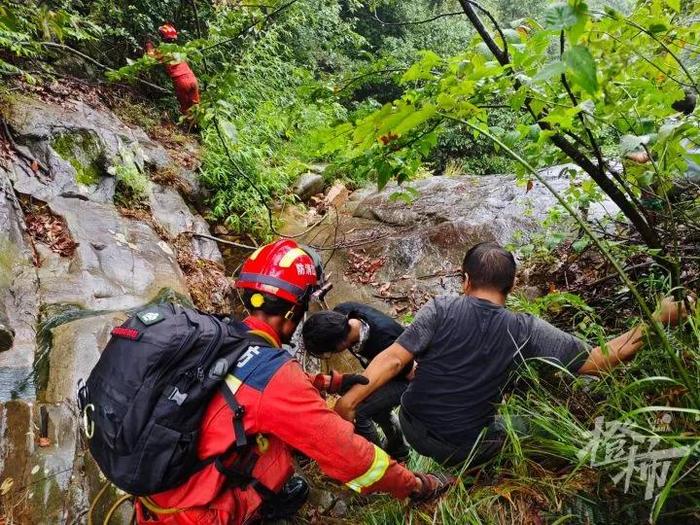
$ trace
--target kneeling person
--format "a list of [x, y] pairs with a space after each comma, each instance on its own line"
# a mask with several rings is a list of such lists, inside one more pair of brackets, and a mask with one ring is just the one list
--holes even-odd
[[[247, 524], [261, 517], [272, 519], [287, 516], [299, 509], [309, 491], [303, 479], [293, 477], [292, 450], [296, 449], [316, 461], [325, 474], [358, 492], [386, 492], [397, 498], [413, 497], [414, 502], [436, 497], [450, 485], [445, 477], [411, 472], [390, 458], [385, 452], [354, 433], [353, 426], [329, 409], [299, 364], [280, 346], [290, 339], [308, 306], [308, 299], [320, 281], [311, 256], [292, 240], [282, 240], [258, 249], [243, 265], [236, 287], [241, 290], [245, 305], [250, 315], [241, 322], [236, 322], [234, 329], [245, 331], [261, 340], [247, 350], [232, 369], [226, 381], [226, 388], [218, 391], [210, 401], [200, 426], [198, 459], [225, 458], [208, 464], [176, 488], [136, 500], [138, 523], [187, 524]], [[241, 458], [235, 446], [239, 437], [237, 427], [250, 439], [253, 448]], [[239, 413], [236, 419], [232, 408], [232, 396]], [[241, 478], [250, 480], [240, 484]], [[232, 420], [243, 426], [232, 425]]]
[[[404, 328], [392, 318], [369, 306], [354, 302], [346, 302], [338, 305], [332, 310], [319, 312], [311, 316], [305, 323], [302, 330], [305, 348], [311, 355], [322, 358], [346, 350], [350, 351], [365, 369], [373, 358], [393, 343], [402, 333]], [[355, 422], [356, 432], [370, 441], [380, 446], [393, 457], [401, 461], [408, 460], [409, 448], [405, 442], [396, 416], [392, 411], [399, 406], [402, 396], [409, 384], [408, 376], [413, 372], [413, 363], [411, 360], [398, 375], [371, 395], [359, 405]], [[375, 423], [381, 428], [385, 436], [385, 441], [380, 439]]]

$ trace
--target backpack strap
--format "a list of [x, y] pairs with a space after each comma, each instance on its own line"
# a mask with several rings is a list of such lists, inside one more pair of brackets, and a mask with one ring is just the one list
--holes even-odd
[[[243, 421], [245, 410], [236, 399], [236, 393], [238, 389], [245, 380], [241, 380], [229, 374], [221, 384], [220, 390], [226, 402], [233, 414], [232, 422], [235, 434], [235, 442], [222, 454], [207, 461], [214, 464], [217, 470], [227, 478], [230, 486], [237, 488], [253, 487], [264, 500], [270, 499], [276, 494], [254, 477], [252, 473], [259, 456], [254, 450], [253, 443], [250, 443], [246, 435]], [[257, 344], [266, 346], [274, 343], [263, 333], [248, 333], [246, 345]], [[232, 465], [226, 466], [223, 462], [234, 453], [240, 455]]]
[[[226, 451], [211, 460], [218, 471], [225, 476], [231, 486], [235, 488], [253, 487], [265, 501], [276, 494], [252, 476], [259, 457], [254, 450], [253, 443], [250, 443], [246, 435], [243, 420], [245, 410], [236, 398], [236, 393], [243, 382], [232, 375], [228, 375], [221, 385], [221, 392], [227, 404], [233, 413], [232, 421], [236, 439]], [[223, 462], [235, 452], [239, 456], [232, 465], [226, 466]], [[261, 337], [255, 337], [258, 334], [252, 334], [254, 337], [250, 338], [248, 343], [260, 342]], [[265, 337], [264, 344], [269, 344]]]
[[232, 420], [236, 438], [235, 445], [236, 449], [242, 449], [248, 445], [248, 441], [245, 432], [243, 421], [245, 410], [238, 402], [228, 383], [225, 380], [221, 387], [221, 391], [225, 400], [233, 413], [233, 420]]
[[[235, 432], [236, 440], [227, 451], [213, 459], [213, 463], [218, 471], [225, 476], [232, 487], [237, 488], [253, 487], [264, 501], [270, 498], [276, 494], [253, 476], [253, 470], [260, 456], [254, 450], [245, 433], [243, 422], [245, 410], [238, 402], [233, 391], [226, 382], [220, 388], [227, 403], [233, 412], [233, 425]], [[226, 466], [223, 461], [236, 451], [239, 455], [232, 466]]]

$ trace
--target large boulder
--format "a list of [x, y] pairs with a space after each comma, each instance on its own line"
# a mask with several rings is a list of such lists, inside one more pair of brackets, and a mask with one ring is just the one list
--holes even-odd
[[[167, 232], [172, 238], [182, 234], [209, 234], [209, 227], [206, 221], [200, 216], [193, 213], [175, 189], [159, 185], [154, 185], [150, 198], [150, 205], [153, 217]], [[192, 242], [192, 247], [195, 254], [202, 259], [212, 260], [219, 263], [224, 262], [215, 242], [209, 239], [194, 236]]]
[[319, 173], [312, 172], [308, 172], [301, 175], [297, 180], [293, 186], [293, 192], [298, 197], [301, 202], [308, 202], [312, 196], [323, 192], [325, 184], [323, 176]]
[[[330, 219], [309, 234], [308, 243], [325, 247], [322, 252], [333, 255], [326, 270], [333, 273], [334, 290], [327, 297], [331, 304], [348, 300], [359, 300], [396, 314], [409, 313], [433, 295], [458, 292], [461, 284], [459, 269], [466, 249], [477, 242], [492, 241], [507, 244], [515, 240], [524, 241], [541, 228], [540, 224], [550, 209], [557, 204], [556, 198], [540, 183], [534, 182], [529, 189], [509, 175], [451, 177], [437, 176], [410, 182], [411, 190], [390, 183], [382, 192], [370, 187], [354, 192], [340, 211], [340, 220]], [[541, 174], [556, 191], [563, 192], [572, 184], [571, 165], [543, 169]], [[589, 218], [599, 218], [607, 214], [614, 214], [619, 210], [609, 200], [589, 206]], [[317, 219], [311, 216], [294, 217], [289, 213], [288, 232], [301, 230]], [[335, 244], [340, 250], [329, 249]]]
[[39, 270], [43, 303], [76, 303], [85, 308], [104, 310], [126, 309], [146, 303], [163, 287], [170, 287], [181, 293], [186, 293], [186, 284], [176, 260], [174, 249], [157, 235], [149, 224], [121, 216], [112, 205], [96, 202], [58, 197], [49, 203], [52, 212], [64, 218], [77, 247], [74, 256], [69, 259], [44, 249], [42, 253], [42, 265]]

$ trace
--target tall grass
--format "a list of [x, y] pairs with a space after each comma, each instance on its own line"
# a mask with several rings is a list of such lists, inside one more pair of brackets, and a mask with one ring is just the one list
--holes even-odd
[[[531, 360], [518, 369], [514, 391], [508, 394], [499, 409], [509, 435], [500, 454], [482, 468], [445, 469], [432, 461], [413, 453], [408, 467], [422, 471], [449, 471], [459, 476], [459, 482], [439, 503], [420, 508], [403, 507], [400, 503], [383, 499], [353, 508], [354, 522], [373, 524], [398, 524], [557, 523], [700, 523], [700, 407], [694, 406], [686, 392], [697, 387], [700, 380], [700, 312], [696, 311], [681, 327], [667, 331], [667, 336], [694, 384], [685, 384], [668, 354], [652, 334], [635, 359], [598, 378], [571, 375], [540, 361]], [[631, 446], [638, 445], [638, 454], [644, 453], [653, 442], [655, 451], [685, 447], [683, 457], [671, 458], [665, 484], [657, 483], [650, 498], [645, 497], [647, 482], [635, 469], [625, 489], [625, 477], [614, 481], [626, 467]], [[544, 314], [551, 305], [572, 309], [571, 325], [583, 330], [595, 345], [606, 337], [605, 330], [589, 306], [575, 295], [555, 295], [531, 303], [519, 297], [509, 305], [514, 309]], [[639, 443], [628, 437], [622, 444], [618, 461], [603, 463], [605, 452], [615, 450], [616, 435], [601, 439], [594, 458], [593, 442], [596, 418], [602, 417], [607, 422], [619, 422], [627, 431], [638, 433]], [[644, 459], [636, 459], [634, 466], [643, 467]], [[633, 325], [639, 319], [629, 319], [626, 324]], [[526, 422], [527, 431], [522, 432], [522, 421]]]

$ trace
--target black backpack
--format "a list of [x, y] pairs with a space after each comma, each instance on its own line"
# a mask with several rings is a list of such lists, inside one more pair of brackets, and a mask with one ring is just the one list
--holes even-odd
[[241, 322], [233, 323], [172, 304], [158, 304], [144, 309], [113, 330], [111, 338], [85, 383], [79, 385], [78, 400], [91, 453], [106, 477], [120, 489], [137, 496], [155, 494], [181, 485], [196, 471], [213, 462], [222, 465], [221, 457], [200, 461], [197, 456], [197, 446], [201, 419], [214, 393], [220, 388], [234, 412], [234, 424], [237, 441], [226, 455], [247, 445], [242, 422], [243, 412], [223, 380], [244, 351], [253, 343], [268, 345], [246, 333], [247, 329]]

